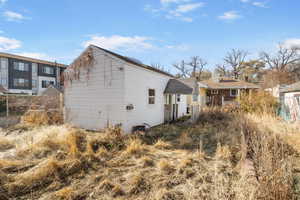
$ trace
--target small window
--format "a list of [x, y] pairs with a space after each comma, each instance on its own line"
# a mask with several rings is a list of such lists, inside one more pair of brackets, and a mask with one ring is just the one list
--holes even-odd
[[180, 102], [181, 100], [181, 95], [179, 94], [177, 94], [177, 102]]
[[155, 104], [155, 89], [149, 89], [148, 92], [148, 103], [151, 104]]
[[218, 90], [212, 90], [211, 93], [214, 94], [218, 94]]
[[37, 73], [37, 66], [33, 65], [32, 66], [32, 73]]
[[230, 92], [230, 96], [237, 96], [238, 92], [238, 90], [236, 89], [231, 89]]
[[42, 68], [43, 73], [53, 75], [54, 73], [54, 69], [52, 67], [44, 66], [43, 65], [43, 70]]

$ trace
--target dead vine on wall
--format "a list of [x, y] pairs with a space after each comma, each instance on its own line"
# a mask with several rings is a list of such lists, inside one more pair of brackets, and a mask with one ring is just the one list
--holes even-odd
[[93, 65], [95, 60], [92, 48], [88, 48], [85, 52], [72, 63], [64, 73], [63, 77], [64, 77], [65, 86], [67, 86], [68, 83], [72, 84], [72, 81], [75, 80], [80, 80], [80, 69], [85, 69], [87, 74], [86, 77], [87, 81], [89, 78], [90, 71]]

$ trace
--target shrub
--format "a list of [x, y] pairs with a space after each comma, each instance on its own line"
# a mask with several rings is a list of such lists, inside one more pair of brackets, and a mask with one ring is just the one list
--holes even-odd
[[238, 100], [237, 100], [239, 104], [240, 108], [240, 111], [244, 112], [255, 113], [275, 113], [279, 105], [279, 104], [275, 97], [270, 94], [269, 92], [262, 91], [259, 91], [255, 92], [251, 93], [253, 94], [242, 93]]

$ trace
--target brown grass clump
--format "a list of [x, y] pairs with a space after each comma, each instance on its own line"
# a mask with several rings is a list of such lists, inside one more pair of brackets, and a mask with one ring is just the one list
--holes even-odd
[[165, 160], [161, 160], [158, 164], [158, 166], [160, 169], [162, 171], [168, 174], [170, 174], [175, 171], [175, 170], [174, 166], [171, 165], [169, 161]]
[[182, 132], [179, 138], [179, 145], [183, 148], [189, 148], [193, 143], [193, 141], [188, 132]]
[[148, 182], [148, 180], [141, 174], [137, 174], [139, 175], [135, 175], [130, 179], [129, 183], [131, 187], [129, 193], [132, 194], [136, 195], [143, 192], [146, 193], [150, 191], [151, 187], [151, 186]]
[[115, 185], [112, 190], [112, 196], [115, 197], [121, 196], [125, 195], [125, 193], [121, 186], [119, 185]]
[[12, 142], [7, 139], [3, 137], [0, 137], [0, 151], [2, 151], [10, 149], [15, 147], [15, 146]]
[[150, 167], [154, 166], [154, 162], [152, 158], [151, 160], [151, 158], [147, 156], [143, 156], [141, 159], [143, 167]]
[[6, 160], [2, 159], [1, 161], [0, 159], [0, 170], [7, 171], [18, 171], [18, 169], [23, 168], [25, 165], [26, 167], [26, 162], [25, 162], [22, 160]]
[[112, 182], [107, 179], [103, 180], [100, 184], [99, 189], [100, 189], [105, 192], [111, 191], [115, 186]]
[[75, 195], [74, 193], [74, 189], [71, 187], [66, 187], [59, 190], [60, 191], [55, 192], [54, 196], [57, 198], [65, 200], [70, 200], [74, 199]]
[[144, 154], [146, 150], [147, 150], [145, 146], [140, 139], [136, 139], [137, 138], [133, 139], [130, 139], [128, 142], [128, 144], [124, 152], [125, 154], [130, 155], [140, 155]]
[[228, 146], [228, 145], [223, 146], [222, 147], [220, 143], [218, 143], [216, 153], [215, 155], [217, 159], [222, 159], [227, 160], [231, 158], [231, 152]]
[[47, 185], [53, 181], [53, 179], [57, 176], [58, 168], [59, 170], [59, 165], [57, 161], [53, 159], [46, 160], [48, 161], [42, 163], [38, 166], [30, 170], [23, 173], [18, 174], [15, 178], [15, 182], [7, 184], [6, 186], [10, 195], [14, 195], [23, 194], [30, 192], [32, 189], [41, 187]]
[[30, 125], [36, 125], [38, 126], [45, 125], [62, 124], [63, 122], [63, 117], [61, 112], [47, 111], [28, 111], [22, 116], [21, 121], [22, 123]]
[[155, 148], [160, 149], [171, 149], [172, 147], [172, 145], [171, 144], [160, 139], [154, 144], [154, 146]]

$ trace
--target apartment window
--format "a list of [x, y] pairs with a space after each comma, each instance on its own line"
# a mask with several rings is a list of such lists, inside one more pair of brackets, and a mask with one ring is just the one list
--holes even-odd
[[0, 62], [1, 66], [2, 71], [3, 70], [7, 70], [7, 65], [5, 60], [1, 60], [1, 64]]
[[54, 73], [54, 68], [52, 67], [45, 66], [42, 68], [43, 72], [43, 73], [53, 75]]
[[148, 103], [151, 104], [155, 104], [155, 89], [149, 89], [148, 92]]
[[230, 92], [230, 96], [234, 96], [233, 97], [237, 96], [238, 92], [238, 90], [236, 89], [231, 89]]
[[42, 80], [42, 88], [46, 88], [50, 85], [54, 85], [54, 81]]
[[18, 62], [13, 62], [14, 70], [21, 71], [29, 71], [29, 64], [28, 63]]
[[29, 87], [29, 81], [30, 80], [21, 78], [17, 78], [13, 80], [13, 83], [14, 87]]
[[37, 80], [32, 80], [32, 88], [37, 88]]
[[211, 93], [214, 94], [218, 94], [218, 90], [212, 90]]

